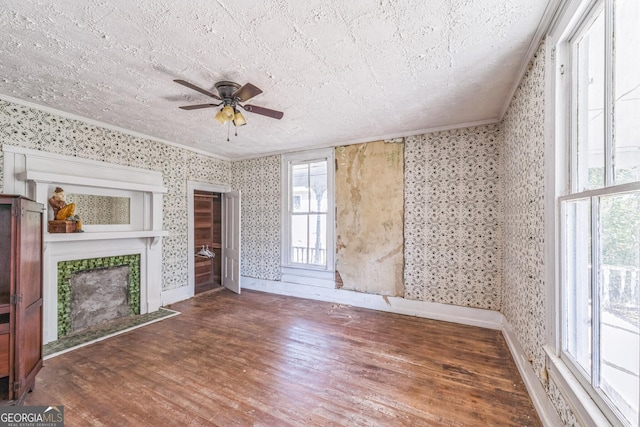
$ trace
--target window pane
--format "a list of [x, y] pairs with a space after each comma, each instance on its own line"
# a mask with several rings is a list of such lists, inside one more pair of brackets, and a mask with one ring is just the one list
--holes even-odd
[[602, 389], [615, 405], [633, 425], [637, 426], [638, 419], [640, 350], [639, 326], [640, 310], [640, 289], [639, 280], [640, 258], [640, 192], [606, 196], [600, 198], [600, 269], [599, 273], [600, 287], [600, 356], [600, 384]]
[[576, 44], [576, 68], [577, 134], [577, 192], [587, 189], [602, 188], [605, 184], [604, 180], [605, 112], [605, 48], [604, 25], [604, 11], [602, 10], [599, 15]]
[[309, 215], [309, 233], [310, 237], [309, 246], [309, 258], [308, 263], [315, 265], [326, 265], [326, 259], [326, 215], [321, 214], [319, 215]]
[[566, 222], [565, 240], [566, 278], [567, 283], [565, 308], [566, 320], [565, 348], [584, 371], [585, 375], [590, 378], [591, 372], [591, 282], [591, 210], [590, 199], [565, 202]]
[[308, 234], [308, 215], [292, 215], [291, 220], [291, 242], [290, 261], [293, 263], [308, 263], [308, 247], [309, 243]]
[[310, 164], [310, 181], [311, 193], [310, 212], [327, 212], [327, 161], [322, 161], [320, 162], [315, 162]]
[[292, 204], [291, 208], [293, 212], [309, 212], [309, 166], [308, 164], [292, 165], [292, 198], [291, 202]]
[[640, 181], [640, 32], [638, 28], [640, 21], [640, 0], [616, 0], [615, 5], [615, 11], [614, 90], [614, 108], [615, 180], [617, 184]]

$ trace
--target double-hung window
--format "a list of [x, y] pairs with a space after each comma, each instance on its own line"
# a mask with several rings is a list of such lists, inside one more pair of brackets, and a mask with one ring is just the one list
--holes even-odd
[[317, 270], [333, 271], [334, 198], [333, 187], [333, 149], [329, 149], [283, 155], [283, 176], [285, 200], [283, 202], [283, 267]]
[[639, 407], [640, 393], [640, 44], [640, 0], [600, 0], [581, 10], [580, 15], [560, 45], [561, 92], [565, 94], [563, 103], [566, 122], [565, 146], [569, 154], [568, 194], [559, 197], [561, 245], [560, 256], [561, 305], [560, 324], [561, 358], [612, 423], [637, 427], [640, 423]]

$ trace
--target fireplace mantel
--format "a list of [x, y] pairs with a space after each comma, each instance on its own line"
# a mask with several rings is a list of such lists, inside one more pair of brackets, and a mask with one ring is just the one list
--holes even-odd
[[89, 225], [84, 227], [87, 232], [63, 234], [48, 233], [45, 220], [43, 227], [44, 252], [43, 256], [44, 310], [44, 343], [55, 341], [57, 337], [57, 266], [58, 262], [93, 258], [140, 254], [140, 314], [156, 311], [160, 307], [162, 287], [162, 237], [169, 235], [162, 228], [163, 195], [167, 192], [160, 172], [32, 150], [3, 144], [4, 164], [4, 189], [6, 193], [20, 194], [40, 202], [48, 209], [48, 200], [57, 185], [70, 192], [89, 194], [105, 194], [135, 198], [135, 212], [132, 203], [130, 215], [137, 219], [130, 224], [96, 227], [93, 231]]

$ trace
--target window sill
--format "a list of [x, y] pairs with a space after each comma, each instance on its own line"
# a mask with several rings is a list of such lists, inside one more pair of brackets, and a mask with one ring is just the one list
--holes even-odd
[[547, 360], [547, 370], [550, 378], [555, 384], [576, 417], [580, 424], [586, 427], [591, 426], [596, 427], [615, 426], [623, 424], [612, 424], [600, 408], [594, 401], [564, 362], [555, 354], [551, 348], [544, 346]]

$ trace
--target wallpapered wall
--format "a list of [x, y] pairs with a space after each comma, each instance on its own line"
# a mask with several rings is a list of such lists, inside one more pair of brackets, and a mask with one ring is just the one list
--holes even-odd
[[[405, 205], [404, 231], [405, 237], [405, 298], [489, 309], [500, 310], [500, 233], [499, 150], [501, 134], [498, 124], [448, 131], [408, 138], [405, 147], [405, 175], [404, 179]], [[242, 275], [269, 280], [280, 280], [280, 156], [262, 158], [233, 162], [232, 185], [242, 191]]]
[[[209, 183], [227, 183], [230, 179], [230, 166], [229, 162], [209, 157], [184, 149], [70, 119], [32, 108], [0, 100], [0, 144], [6, 144], [55, 153], [159, 171], [163, 173], [163, 184], [168, 190], [163, 202], [163, 228], [169, 231], [169, 236], [163, 239], [163, 291], [187, 285], [187, 181], [191, 180]], [[3, 169], [3, 156], [0, 151], [0, 192], [2, 191]]]
[[500, 267], [500, 190], [499, 150], [501, 134], [498, 124], [432, 133], [406, 138], [405, 154], [405, 298], [419, 300], [496, 310], [501, 308]]
[[239, 161], [232, 163], [231, 186], [241, 191], [241, 275], [268, 280], [280, 280], [281, 252], [281, 163], [280, 156], [271, 156], [261, 158]]
[[[545, 364], [543, 346], [545, 342], [545, 305], [544, 256], [544, 136], [545, 47], [541, 44], [515, 94], [502, 123], [503, 137], [502, 153], [503, 171], [504, 247], [502, 301], [502, 312], [514, 330], [519, 341], [532, 363], [534, 371], [539, 375]], [[566, 426], [579, 425], [554, 384], [548, 385], [541, 381]]]

